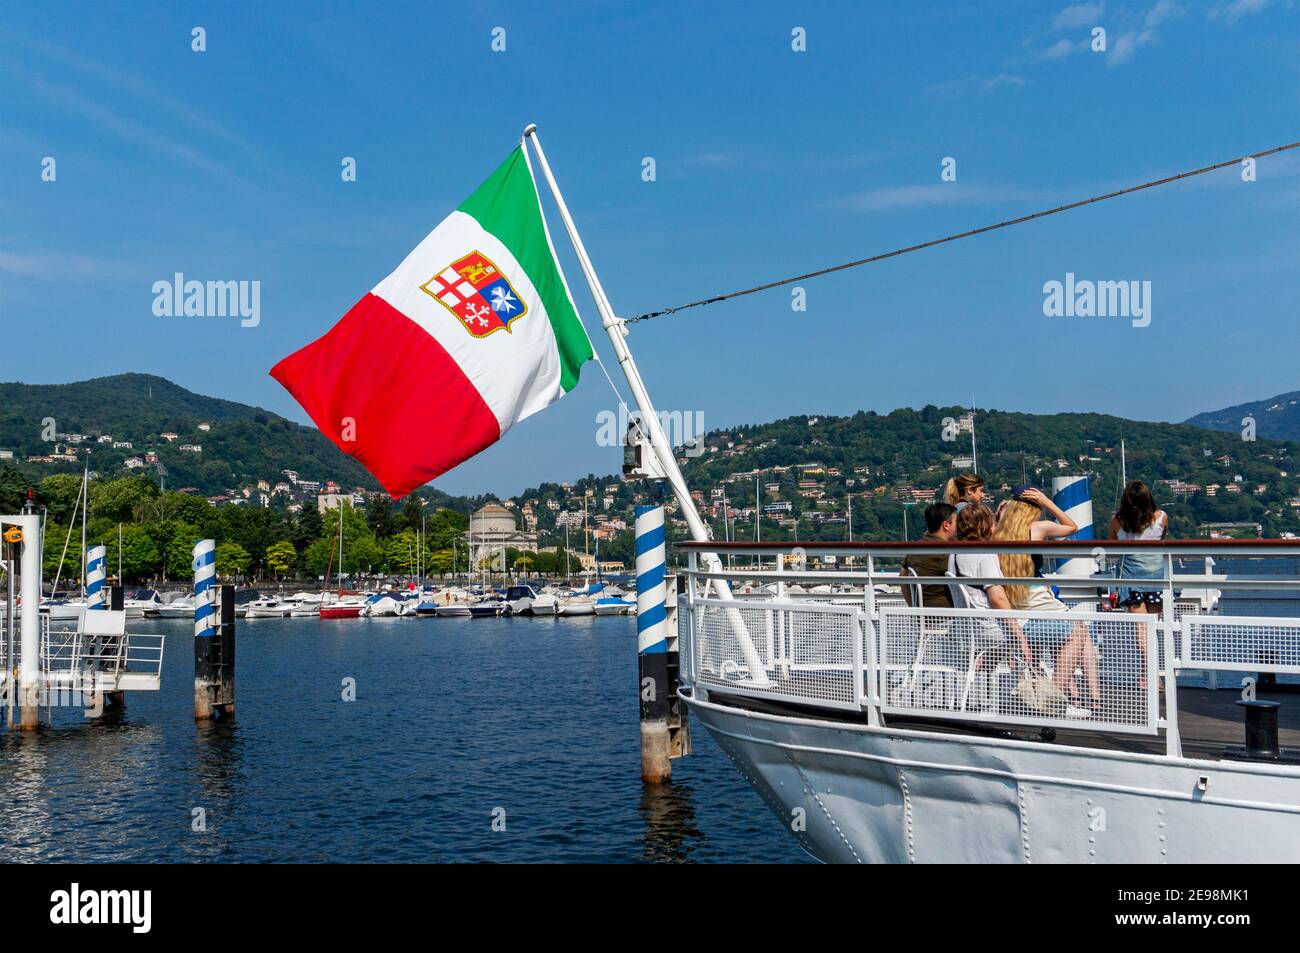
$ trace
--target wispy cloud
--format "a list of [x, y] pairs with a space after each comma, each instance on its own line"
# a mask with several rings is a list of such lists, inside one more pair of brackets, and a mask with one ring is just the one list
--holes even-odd
[[[0, 35], [29, 49], [34, 65], [19, 69], [13, 64], [6, 64], [12, 76], [57, 106], [92, 123], [123, 140], [148, 148], [151, 152], [170, 155], [214, 175], [231, 178], [237, 174], [233, 159], [253, 160], [272, 176], [277, 176], [275, 163], [265, 162], [263, 149], [194, 105], [167, 92], [157, 84], [132, 73], [96, 61], [83, 54], [19, 32], [5, 31]], [[50, 81], [42, 75], [41, 67], [61, 78], [59, 82]], [[115, 103], [114, 108], [104, 104], [109, 99]], [[119, 94], [106, 97], [106, 90]]]
[[1111, 39], [1107, 56], [1107, 67], [1113, 67], [1131, 61], [1138, 50], [1157, 41], [1158, 37], [1157, 27], [1181, 16], [1184, 9], [1171, 0], [1156, 0], [1158, 1], [1141, 16], [1141, 26], [1120, 32]]
[[1270, 0], [1226, 0], [1226, 2], [1217, 3], [1207, 11], [1207, 18], [1211, 20], [1222, 20], [1230, 25], [1234, 24], [1243, 17], [1257, 13], [1269, 6]]
[[1003, 72], [984, 80], [980, 87], [982, 92], [990, 92], [1004, 87], [1015, 88], [1022, 88], [1026, 83], [1026, 79], [1018, 75]]
[[1092, 3], [1084, 2], [1070, 5], [1066, 7], [1058, 13], [1053, 22], [1052, 27], [1054, 31], [1064, 31], [1090, 27], [1098, 25], [1098, 19], [1106, 7], [1103, 2]]
[[744, 152], [737, 150], [703, 150], [683, 157], [683, 164], [707, 168], [730, 168], [741, 164], [747, 159]]
[[1172, 0], [1157, 0], [1154, 6], [1149, 9], [1144, 18], [1144, 28], [1151, 29], [1165, 22], [1180, 17], [1184, 12], [1183, 8]]
[[128, 72], [110, 67], [87, 57], [82, 53], [61, 47], [44, 40], [17, 33], [8, 33], [14, 38], [45, 59], [60, 66], [70, 67], [97, 81], [144, 100], [170, 114], [173, 119], [199, 133], [221, 139], [251, 154], [257, 152], [257, 147], [237, 133], [195, 107], [193, 103], [181, 100], [165, 92], [152, 83]]
[[843, 199], [839, 204], [843, 207], [865, 211], [873, 211], [945, 205], [975, 205], [1009, 201], [1029, 201], [1041, 199], [1043, 195], [1032, 190], [999, 186], [972, 186], [955, 182], [892, 187], [869, 190]]
[[941, 95], [958, 94], [968, 92], [990, 93], [1002, 89], [1019, 89], [1026, 85], [1027, 79], [1021, 75], [1004, 72], [989, 76], [969, 76], [933, 84], [926, 87], [928, 93]]
[[94, 256], [60, 253], [23, 253], [0, 250], [0, 274], [15, 278], [43, 280], [94, 281], [128, 279], [136, 281], [138, 268], [124, 262]]
[[1083, 40], [1073, 41], [1062, 37], [1039, 54], [1041, 59], [1052, 60], [1060, 59], [1073, 53], [1087, 48], [1087, 42]]
[[24, 78], [31, 89], [69, 112], [79, 115], [124, 140], [144, 146], [153, 151], [174, 156], [196, 167], [220, 176], [229, 176], [233, 174], [231, 169], [200, 151], [180, 142], [174, 137], [121, 114], [93, 100], [73, 87], [49, 82], [28, 72]]

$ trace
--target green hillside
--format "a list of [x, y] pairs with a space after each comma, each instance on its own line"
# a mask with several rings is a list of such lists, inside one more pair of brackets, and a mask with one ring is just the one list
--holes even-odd
[[[848, 494], [852, 495], [854, 539], [901, 539], [904, 501], [916, 503], [909, 516], [911, 536], [917, 536], [926, 491], [937, 490], [959, 469], [953, 462], [971, 454], [970, 432], [953, 433], [963, 409], [928, 406], [920, 410], [900, 409], [885, 415], [862, 411], [850, 417], [806, 416], [710, 432], [698, 457], [678, 452], [687, 481], [713, 512], [714, 491], [721, 489], [732, 507], [745, 510], [755, 505], [755, 476], [761, 486], [762, 504], [789, 503], [788, 518], [763, 518], [763, 539], [847, 539]], [[1201, 524], [1215, 522], [1258, 522], [1267, 536], [1300, 532], [1300, 509], [1289, 504], [1299, 493], [1300, 443], [1242, 439], [1240, 432], [1222, 433], [1182, 424], [1139, 422], [1106, 415], [1081, 413], [1038, 415], [989, 410], [976, 415], [976, 439], [979, 469], [996, 501], [1024, 479], [1050, 489], [1053, 476], [1088, 474], [1099, 534], [1115, 507], [1120, 487], [1120, 440], [1126, 442], [1128, 479], [1142, 479], [1153, 486], [1158, 501], [1170, 511], [1176, 536], [1195, 537]], [[625, 517], [645, 486], [638, 483], [620, 484], [615, 476], [588, 475], [567, 491], [552, 483], [522, 492], [516, 499], [554, 501], [567, 510], [590, 489], [594, 518], [601, 519], [606, 495], [614, 499], [607, 513]], [[738, 539], [753, 539], [753, 518], [742, 515], [731, 530]], [[621, 539], [602, 545], [602, 556], [625, 558], [627, 548]], [[558, 513], [544, 504], [537, 509], [543, 530], [553, 525]], [[726, 532], [719, 514], [709, 517], [718, 539]]]
[[1277, 440], [1300, 440], [1300, 391], [1295, 391], [1266, 400], [1251, 402], [1220, 410], [1201, 413], [1189, 419], [1188, 424], [1210, 429], [1241, 434], [1243, 428], [1242, 421], [1248, 417], [1254, 418], [1257, 436]]
[[[314, 428], [302, 426], [261, 408], [196, 394], [158, 376], [126, 374], [66, 384], [40, 385], [0, 382], [0, 450], [12, 451], [15, 465], [29, 477], [41, 478], [57, 472], [79, 472], [90, 450], [90, 467], [106, 478], [123, 474], [125, 460], [155, 451], [164, 467], [167, 487], [193, 487], [205, 495], [214, 495], [261, 478], [275, 483], [283, 469], [295, 470], [305, 480], [333, 480], [345, 487], [379, 488], [360, 464], [343, 453]], [[27, 463], [27, 456], [46, 456], [61, 450], [76, 453], [77, 462]], [[111, 435], [114, 442], [132, 444], [129, 449], [96, 440], [100, 435]], [[201, 446], [201, 452], [181, 451], [182, 443]], [[177, 433], [177, 439], [169, 443], [160, 434]], [[72, 433], [85, 437], [75, 444], [66, 437]], [[43, 439], [52, 429], [57, 435], [53, 441]], [[211, 425], [208, 431], [199, 430], [200, 422]], [[157, 477], [156, 466], [144, 469]]]

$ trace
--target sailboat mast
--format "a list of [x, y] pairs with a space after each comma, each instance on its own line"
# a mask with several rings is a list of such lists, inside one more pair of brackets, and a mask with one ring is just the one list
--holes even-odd
[[[87, 524], [86, 515], [88, 508], [88, 457], [83, 473], [83, 485], [82, 489], [83, 499], [81, 537], [81, 570], [80, 574], [81, 582], [81, 597], [84, 602], [86, 595], [86, 528]], [[119, 539], [119, 565], [121, 558], [121, 544]], [[119, 572], [119, 585], [121, 581]]]

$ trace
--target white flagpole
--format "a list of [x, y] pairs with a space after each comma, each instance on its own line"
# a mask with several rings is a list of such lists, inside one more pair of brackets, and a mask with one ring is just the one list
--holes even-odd
[[[535, 124], [528, 124], [523, 133], [525, 139], [531, 139], [542, 173], [547, 182], [580, 264], [614, 351], [642, 417], [642, 421], [695, 541], [710, 542], [709, 531], [695, 506], [653, 405], [626, 342], [626, 326], [616, 316], [599, 280], [542, 149]], [[766, 671], [739, 612], [728, 611], [733, 628], [745, 657], [752, 681], [757, 684], [768, 684]], [[716, 553], [704, 552], [700, 556], [707, 571], [719, 573], [724, 570]], [[711, 583], [719, 598], [725, 600], [734, 599], [729, 585], [724, 579], [712, 579]]]

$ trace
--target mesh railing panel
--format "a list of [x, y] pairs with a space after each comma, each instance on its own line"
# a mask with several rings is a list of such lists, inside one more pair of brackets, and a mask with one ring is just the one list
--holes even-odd
[[[697, 683], [713, 688], [739, 690], [746, 694], [830, 707], [858, 709], [859, 693], [856, 674], [860, 669], [860, 659], [855, 651], [860, 618], [857, 609], [821, 604], [766, 603], [761, 607], [718, 600], [697, 600], [692, 609], [694, 629], [691, 639], [694, 656], [693, 674]], [[738, 630], [740, 626], [747, 630], [763, 671], [753, 672]]]
[[1300, 619], [1276, 617], [1208, 616], [1186, 616], [1182, 621], [1184, 629], [1182, 666], [1189, 668], [1300, 674]]
[[1294, 592], [1280, 592], [1276, 590], [1232, 590], [1223, 592], [1218, 604], [1219, 615], [1227, 616], [1264, 617], [1277, 618], [1293, 618], [1300, 617], [1300, 601]]
[[[1154, 618], [1118, 613], [1043, 612], [1006, 612], [885, 608], [881, 613], [879, 648], [879, 693], [885, 713], [1058, 726], [1152, 734], [1156, 732], [1155, 680], [1152, 669]], [[1022, 664], [1025, 642], [1034, 658], [1032, 666]]]

